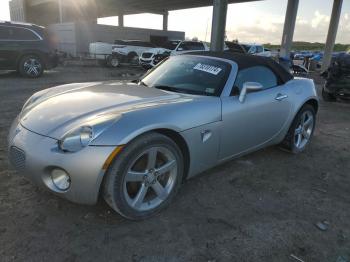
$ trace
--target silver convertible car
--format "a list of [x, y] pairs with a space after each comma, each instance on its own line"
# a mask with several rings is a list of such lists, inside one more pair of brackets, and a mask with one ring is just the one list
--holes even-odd
[[207, 52], [198, 52], [168, 58], [137, 82], [108, 82], [69, 84], [48, 89], [36, 93], [26, 102], [11, 128], [8, 140], [9, 160], [15, 168], [36, 183], [64, 198], [77, 203], [95, 204], [99, 196], [103, 196], [107, 203], [124, 217], [135, 220], [147, 218], [160, 211], [172, 201], [183, 181], [221, 163], [271, 145], [278, 145], [294, 153], [302, 152], [309, 143], [314, 131], [318, 102], [313, 80], [295, 78], [271, 59], [251, 55]]

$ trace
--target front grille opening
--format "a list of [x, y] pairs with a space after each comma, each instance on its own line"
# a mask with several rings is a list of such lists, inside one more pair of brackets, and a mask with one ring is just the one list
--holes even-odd
[[19, 171], [20, 171], [24, 170], [25, 166], [25, 159], [26, 161], [25, 153], [24, 151], [14, 146], [12, 146], [9, 151], [9, 159], [10, 163], [13, 167]]

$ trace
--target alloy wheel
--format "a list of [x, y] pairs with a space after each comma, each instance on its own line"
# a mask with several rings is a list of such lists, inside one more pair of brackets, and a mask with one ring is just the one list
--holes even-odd
[[314, 124], [314, 118], [312, 112], [308, 111], [306, 111], [301, 115], [299, 123], [296, 128], [294, 134], [294, 141], [295, 147], [301, 150], [302, 149], [306, 146], [310, 139], [313, 132]]
[[157, 207], [166, 200], [174, 188], [178, 171], [178, 166], [175, 155], [170, 150], [164, 146], [160, 146], [158, 147], [152, 147], [145, 150], [132, 161], [125, 176], [123, 187], [124, 194], [126, 201], [131, 208], [138, 211], [148, 211]]
[[110, 61], [111, 66], [114, 67], [118, 67], [119, 65], [119, 60], [116, 58], [112, 58]]
[[35, 58], [30, 58], [26, 60], [23, 65], [25, 73], [30, 76], [35, 76], [33, 77], [40, 75], [42, 69], [42, 65], [41, 65], [40, 61]]

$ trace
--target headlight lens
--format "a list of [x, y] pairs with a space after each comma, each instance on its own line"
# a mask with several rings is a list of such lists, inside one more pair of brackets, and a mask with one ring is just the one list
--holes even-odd
[[91, 126], [83, 126], [79, 128], [78, 128], [64, 136], [62, 140], [59, 141], [59, 146], [62, 151], [71, 152], [76, 152], [89, 145], [89, 144], [93, 138], [94, 134], [93, 129]]
[[121, 115], [117, 114], [106, 114], [104, 115], [100, 115], [96, 117], [92, 117], [92, 119], [86, 122], [82, 126], [73, 129], [64, 135], [62, 139], [60, 139], [58, 143], [59, 149], [65, 152], [76, 152], [82, 149], [88, 145], [108, 128], [121, 118]]

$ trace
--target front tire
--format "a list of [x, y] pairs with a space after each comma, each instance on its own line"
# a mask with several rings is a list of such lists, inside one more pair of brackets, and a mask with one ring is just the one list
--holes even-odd
[[104, 197], [109, 206], [126, 218], [133, 220], [140, 220], [148, 218], [156, 214], [168, 206], [176, 194], [181, 184], [184, 171], [183, 157], [179, 148], [175, 142], [166, 136], [156, 133], [148, 133], [137, 138], [125, 147], [120, 154], [114, 160], [106, 175], [103, 191]]
[[30, 78], [36, 78], [41, 77], [44, 71], [44, 66], [41, 60], [38, 56], [34, 55], [27, 55], [23, 57], [22, 57], [19, 63], [19, 72], [22, 76]]
[[303, 106], [295, 117], [289, 130], [284, 140], [281, 145], [283, 149], [285, 149], [295, 154], [303, 152], [310, 141], [312, 137], [315, 127], [316, 119], [316, 115], [314, 107], [308, 104]]

